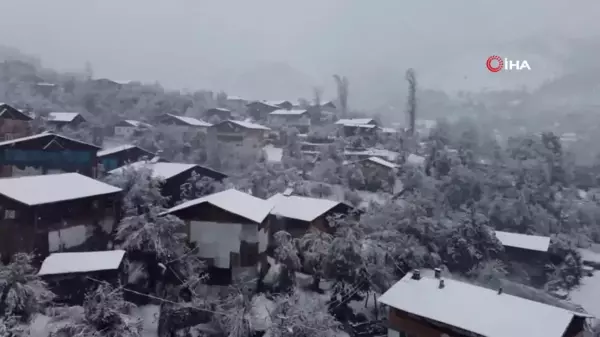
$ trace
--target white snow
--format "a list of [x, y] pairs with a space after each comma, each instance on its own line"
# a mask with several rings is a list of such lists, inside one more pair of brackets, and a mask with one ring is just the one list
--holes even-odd
[[123, 166], [115, 169], [108, 172], [108, 174], [119, 174], [128, 168], [132, 168], [137, 169], [144, 167], [152, 170], [152, 174], [154, 178], [163, 179], [169, 179], [175, 176], [196, 166], [196, 164], [178, 163], [158, 162], [154, 163], [147, 161], [139, 161], [134, 163]]
[[406, 163], [411, 165], [420, 166], [424, 165], [426, 159], [425, 158], [425, 157], [417, 155], [411, 153], [411, 154], [408, 155], [406, 159]]
[[283, 154], [283, 150], [284, 149], [275, 147], [272, 145], [268, 145], [263, 148], [264, 152], [265, 150], [266, 157], [268, 162], [277, 163], [281, 162]]
[[275, 311], [275, 306], [274, 302], [266, 298], [264, 294], [260, 294], [253, 297], [251, 303], [251, 307], [249, 311], [248, 318], [252, 331], [265, 331], [270, 327], [272, 323], [271, 318], [271, 312]]
[[141, 337], [158, 337], [158, 323], [160, 315], [160, 306], [153, 304], [139, 306], [133, 309], [132, 316], [141, 319], [142, 323], [142, 330]]
[[164, 213], [172, 213], [177, 211], [183, 209], [198, 205], [206, 202], [214, 206], [243, 217], [257, 223], [262, 223], [264, 219], [268, 216], [273, 207], [271, 203], [267, 201], [234, 189], [230, 189], [220, 192], [219, 192], [183, 203], [172, 208]]
[[153, 126], [147, 123], [135, 120], [126, 120], [124, 121], [134, 127], [139, 127], [152, 128]]
[[74, 120], [80, 114], [76, 112], [50, 112], [48, 115], [48, 120], [51, 121], [66, 122], [70, 122]]
[[63, 248], [70, 248], [78, 246], [82, 244], [87, 240], [88, 234], [87, 227], [84, 225], [79, 225], [70, 227], [62, 228], [56, 231], [49, 231], [48, 234], [49, 252], [55, 252], [59, 251]]
[[[84, 142], [57, 134], [50, 132], [46, 131], [41, 133], [34, 135], [0, 142], [0, 146], [12, 144], [36, 139], [46, 137], [50, 137], [59, 138], [73, 142], [75, 142], [98, 148], [99, 150], [99, 147], [95, 145], [88, 143]], [[51, 139], [50, 142], [52, 141]]]
[[600, 296], [600, 273], [595, 272], [592, 277], [584, 277], [581, 282], [581, 285], [576, 289], [570, 292], [569, 297], [570, 301], [574, 303], [582, 306], [587, 312], [595, 317], [600, 317], [600, 301], [597, 300]]
[[289, 110], [283, 109], [279, 109], [270, 113], [270, 115], [281, 115], [300, 116], [306, 114], [308, 111], [304, 109], [300, 110], [301, 109], [295, 110]]
[[397, 133], [398, 131], [396, 129], [387, 127], [383, 127], [379, 129], [381, 129], [381, 132], [386, 133]]
[[282, 104], [289, 103], [290, 103], [289, 101], [285, 100], [267, 100], [262, 102], [272, 106], [278, 106]]
[[188, 125], [192, 126], [201, 127], [208, 127], [212, 126], [212, 124], [202, 121], [192, 117], [181, 116], [173, 114], [166, 114], [177, 119]]
[[377, 157], [384, 158], [387, 160], [393, 161], [397, 159], [399, 155], [399, 153], [393, 151], [382, 149], [371, 148], [363, 151], [356, 151], [348, 150], [344, 151], [344, 156], [362, 156]]
[[235, 124], [244, 128], [250, 129], [263, 130], [271, 130], [271, 129], [265, 126], [247, 121], [231, 120], [227, 121]]
[[378, 157], [369, 157], [367, 160], [380, 165], [393, 169], [397, 168], [397, 165], [393, 163], [386, 160], [382, 159]]
[[266, 251], [268, 246], [269, 238], [268, 234], [267, 229], [263, 228], [258, 231], [258, 237], [259, 249], [259, 253], [265, 252]]
[[374, 120], [370, 118], [354, 118], [352, 119], [342, 119], [338, 120], [335, 124], [339, 125], [350, 126], [357, 126], [370, 124], [374, 122]]
[[124, 250], [114, 250], [112, 251], [78, 252], [58, 253], [50, 254], [43, 262], [38, 275], [50, 275], [74, 273], [78, 273], [118, 269], [123, 259], [125, 252]]
[[120, 145], [115, 147], [103, 149], [97, 152], [97, 156], [100, 157], [116, 153], [137, 147], [136, 145], [130, 144], [123, 144], [125, 145]]
[[342, 203], [337, 201], [292, 195], [288, 196], [278, 193], [267, 200], [274, 205], [271, 214], [287, 218], [310, 222]]
[[575, 315], [570, 311], [560, 308], [510, 295], [504, 293], [499, 295], [496, 291], [450, 279], [444, 279], [445, 287], [439, 288], [440, 280], [424, 276], [419, 280], [411, 279], [413, 273], [408, 273], [403, 279], [399, 281], [381, 296], [378, 301], [386, 305], [419, 316], [460, 328], [488, 337], [526, 336], [531, 337], [561, 337]]
[[508, 247], [518, 248], [530, 250], [543, 252], [547, 252], [550, 244], [550, 237], [539, 236], [514, 233], [499, 231], [495, 231], [496, 236], [503, 246]]
[[0, 194], [24, 204], [31, 206], [84, 198], [121, 192], [121, 189], [104, 183], [77, 173], [64, 173], [62, 174], [31, 176], [0, 179]]

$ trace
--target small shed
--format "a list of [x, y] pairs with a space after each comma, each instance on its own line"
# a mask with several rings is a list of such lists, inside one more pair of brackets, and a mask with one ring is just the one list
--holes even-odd
[[58, 297], [58, 301], [70, 305], [80, 305], [84, 302], [85, 293], [98, 286], [99, 282], [106, 282], [116, 286], [120, 284], [126, 284], [127, 278], [127, 272], [125, 254], [125, 250], [113, 250], [109, 251], [78, 252], [58, 253], [54, 253], [48, 256], [43, 262], [38, 274], [43, 279], [49, 284], [50, 288]]

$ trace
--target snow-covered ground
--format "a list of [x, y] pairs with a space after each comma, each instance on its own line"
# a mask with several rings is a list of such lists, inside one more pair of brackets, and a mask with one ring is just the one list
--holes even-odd
[[569, 294], [570, 300], [574, 303], [581, 305], [587, 312], [596, 317], [600, 319], [600, 301], [598, 300], [600, 297], [600, 271], [595, 271], [593, 276], [583, 278], [581, 286], [573, 291]]

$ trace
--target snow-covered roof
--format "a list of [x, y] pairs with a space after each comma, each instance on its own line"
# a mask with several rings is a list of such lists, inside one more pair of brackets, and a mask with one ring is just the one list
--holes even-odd
[[407, 164], [416, 165], [422, 165], [424, 164], [426, 159], [425, 157], [414, 154], [413, 155], [412, 153], [407, 156], [406, 161]]
[[165, 214], [171, 213], [194, 206], [204, 203], [208, 203], [212, 205], [250, 220], [257, 223], [261, 223], [269, 214], [273, 208], [272, 203], [243, 192], [233, 189], [229, 189], [224, 191], [216, 193], [189, 201], [183, 203], [172, 208], [165, 212]]
[[168, 113], [168, 115], [177, 119], [188, 125], [192, 126], [203, 127], [209, 127], [213, 125], [211, 124], [197, 119], [192, 117], [182, 116], [177, 115]]
[[397, 165], [393, 163], [386, 160], [382, 159], [378, 157], [370, 157], [365, 160], [384, 166], [393, 169], [397, 168]]
[[228, 121], [235, 124], [236, 124], [242, 127], [250, 129], [263, 130], [271, 130], [271, 129], [265, 126], [247, 121], [231, 120]]
[[46, 257], [38, 273], [39, 276], [89, 272], [118, 269], [122, 261], [125, 254], [125, 250], [114, 250], [111, 251], [77, 252], [57, 253], [53, 253]]
[[57, 134], [47, 131], [45, 131], [38, 134], [30, 136], [19, 138], [14, 139], [0, 142], [0, 146], [8, 145], [40, 138], [47, 137], [51, 136], [61, 138], [66, 140], [83, 144], [100, 149], [100, 147], [96, 146], [96, 145], [80, 141], [72, 138], [66, 137], [62, 135]]
[[24, 204], [31, 206], [84, 198], [120, 192], [121, 189], [77, 173], [64, 173], [59, 174], [32, 176], [28, 176], [0, 179], [0, 194]]
[[284, 100], [267, 100], [263, 102], [269, 105], [276, 106], [278, 106], [282, 104], [291, 103], [290, 101]]
[[195, 164], [181, 163], [159, 162], [139, 161], [112, 170], [107, 173], [110, 174], [118, 174], [129, 168], [138, 169], [143, 167], [152, 170], [152, 177], [160, 179], [169, 179], [198, 165]]
[[275, 147], [272, 145], [268, 145], [263, 148], [264, 152], [265, 151], [268, 163], [269, 162], [273, 162], [277, 163], [281, 162], [283, 154], [283, 150], [284, 149]]
[[289, 110], [283, 109], [279, 109], [270, 113], [270, 115], [283, 115], [296, 116], [300, 116], [307, 113], [308, 111], [304, 109], [295, 109]]
[[287, 218], [310, 222], [342, 203], [326, 199], [322, 199], [290, 195], [289, 197], [279, 193], [266, 200], [273, 205], [273, 209], [271, 210], [271, 214]]
[[126, 120], [124, 121], [134, 127], [143, 127], [152, 128], [152, 125], [147, 123], [135, 120]]
[[379, 129], [381, 129], [381, 132], [386, 133], [397, 133], [398, 131], [396, 129], [387, 127], [383, 127]]
[[503, 246], [507, 247], [511, 247], [524, 249], [543, 252], [547, 252], [549, 248], [550, 244], [550, 237], [523, 234], [506, 232], [502, 231], [495, 231], [496, 236]]
[[247, 100], [239, 96], [227, 96], [227, 100], [234, 101], [244, 101]]
[[349, 156], [359, 156], [380, 157], [384, 157], [388, 159], [389, 160], [395, 160], [399, 155], [399, 153], [392, 151], [384, 149], [368, 148], [370, 149], [362, 150], [363, 151], [346, 150], [344, 151], [344, 155]]
[[112, 154], [131, 149], [136, 148], [138, 148], [138, 146], [131, 144], [123, 144], [125, 145], [121, 145], [110, 148], [100, 150], [97, 152], [97, 156], [100, 157]]
[[70, 122], [74, 120], [80, 114], [76, 112], [50, 112], [48, 115], [48, 121], [65, 122]]
[[412, 279], [412, 273], [408, 273], [404, 278], [399, 281], [383, 294], [379, 299], [381, 303], [406, 312], [488, 337], [526, 336], [531, 337], [561, 337], [570, 323], [574, 316], [573, 312], [560, 308], [510, 295], [470, 284], [450, 279], [444, 279], [444, 287], [440, 288], [440, 280], [422, 275], [419, 281]]
[[342, 119], [338, 120], [335, 124], [347, 126], [353, 126], [366, 125], [372, 123], [374, 120], [370, 118], [355, 118], [351, 119]]
[[231, 110], [226, 108], [222, 108], [216, 107], [218, 108], [211, 108], [206, 110], [208, 111], [212, 111], [227, 112], [231, 112]]

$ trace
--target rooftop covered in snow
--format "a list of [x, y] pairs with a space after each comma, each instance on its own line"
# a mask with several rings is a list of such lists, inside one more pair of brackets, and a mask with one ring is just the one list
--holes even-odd
[[532, 337], [562, 337], [567, 328], [576, 314], [568, 310], [529, 300], [451, 279], [444, 279], [444, 286], [440, 288], [440, 280], [435, 278], [423, 276], [418, 280], [412, 279], [413, 273], [409, 273], [377, 299], [382, 303], [391, 307], [408, 313], [475, 333], [482, 336], [491, 337], [525, 336]]
[[239, 126], [247, 129], [262, 130], [271, 130], [271, 129], [265, 126], [251, 122], [247, 121], [232, 120], [224, 121], [226, 122], [230, 122]]
[[549, 248], [551, 239], [549, 237], [523, 234], [500, 231], [495, 231], [496, 236], [503, 246], [543, 252], [547, 252]]
[[177, 115], [168, 113], [167, 115], [174, 118], [179, 120], [185, 124], [190, 125], [188, 126], [203, 127], [209, 127], [213, 125], [211, 124], [203, 121], [192, 117], [182, 116]]
[[19, 138], [14, 139], [0, 142], [0, 147], [5, 146], [12, 146], [18, 143], [32, 141], [41, 139], [48, 138], [48, 144], [54, 140], [58, 139], [70, 142], [78, 143], [86, 147], [99, 149], [101, 148], [96, 145], [84, 142], [58, 134], [46, 131], [35, 135]]
[[398, 167], [397, 165], [391, 162], [378, 157], [370, 157], [364, 160], [370, 162], [392, 169], [394, 169]]
[[141, 121], [133, 120], [125, 120], [124, 119], [123, 124], [127, 124], [128, 126], [135, 127], [151, 128], [153, 127], [152, 125]]
[[128, 169], [136, 169], [147, 168], [151, 170], [154, 178], [167, 180], [187, 171], [196, 168], [203, 172], [210, 172], [209, 176], [213, 176], [217, 179], [222, 179], [226, 177], [226, 175], [220, 172], [196, 164], [163, 162], [143, 161], [140, 161], [114, 169], [108, 172], [108, 174], [119, 174]]
[[353, 118], [351, 119], [342, 119], [338, 120], [335, 124], [339, 125], [350, 126], [354, 126], [354, 127], [358, 126], [367, 125], [371, 125], [375, 126], [376, 124], [375, 120], [371, 118]]
[[59, 202], [103, 195], [114, 194], [122, 191], [121, 189], [77, 173], [64, 173], [59, 174], [32, 176], [28, 176], [0, 179], [0, 194], [25, 205], [32, 206]]
[[125, 254], [125, 250], [115, 250], [111, 251], [77, 252], [55, 253], [50, 254], [43, 262], [38, 274], [40, 276], [90, 272], [110, 270], [114, 270], [118, 269], [122, 262]]
[[230, 189], [212, 194], [199, 198], [185, 202], [166, 211], [164, 214], [169, 214], [205, 203], [208, 203], [216, 207], [237, 215], [257, 223], [262, 223], [269, 214], [273, 208], [272, 203], [243, 192], [233, 189]]
[[48, 121], [53, 122], [72, 122], [76, 117], [80, 115], [80, 113], [74, 112], [50, 112], [48, 115]]
[[346, 211], [352, 208], [351, 207], [341, 202], [326, 199], [322, 199], [300, 196], [291, 195], [287, 196], [279, 193], [266, 200], [273, 205], [273, 209], [271, 210], [271, 214], [287, 218], [310, 222], [339, 206], [343, 207]]
[[308, 110], [304, 109], [295, 109], [289, 110], [283, 109], [279, 109], [270, 113], [270, 115], [283, 116], [300, 116], [304, 115], [308, 113]]
[[100, 150], [97, 152], [97, 156], [100, 157], [106, 156], [124, 151], [130, 150], [133, 149], [138, 149], [141, 151], [147, 152], [149, 156], [150, 156], [154, 155], [152, 153], [137, 146], [132, 144], [123, 144], [125, 145], [121, 145], [113, 147]]

